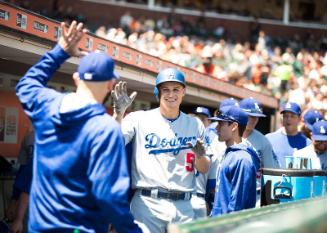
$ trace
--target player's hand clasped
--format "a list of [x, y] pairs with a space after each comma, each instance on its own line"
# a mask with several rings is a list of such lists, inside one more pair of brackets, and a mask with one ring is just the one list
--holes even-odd
[[128, 107], [131, 105], [135, 98], [137, 94], [138, 93], [134, 91], [130, 96], [128, 96], [126, 82], [122, 81], [120, 81], [115, 87], [113, 91], [112, 90], [111, 95], [113, 99], [113, 104], [114, 112], [118, 115], [123, 115]]
[[206, 149], [204, 145], [204, 142], [202, 140], [198, 139], [197, 139], [196, 143], [194, 146], [191, 142], [187, 143], [193, 147], [191, 148], [194, 153], [198, 156], [202, 156], [206, 155]]

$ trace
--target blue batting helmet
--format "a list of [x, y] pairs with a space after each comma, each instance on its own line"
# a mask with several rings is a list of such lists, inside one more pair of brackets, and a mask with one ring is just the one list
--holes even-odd
[[156, 80], [154, 91], [154, 94], [158, 100], [159, 96], [159, 91], [158, 87], [161, 83], [168, 82], [176, 82], [181, 83], [184, 87], [185, 85], [185, 78], [183, 73], [177, 69], [173, 68], [167, 68], [158, 73]]

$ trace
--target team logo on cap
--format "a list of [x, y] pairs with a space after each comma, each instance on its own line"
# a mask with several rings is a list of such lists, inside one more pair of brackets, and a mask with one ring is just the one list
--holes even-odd
[[172, 73], [168, 75], [168, 79], [172, 80], [173, 78], [174, 80], [174, 75], [175, 77], [174, 73]]
[[92, 80], [93, 76], [91, 73], [85, 73], [84, 75], [84, 79], [87, 80]]
[[289, 109], [293, 106], [290, 105], [292, 104], [288, 102], [285, 106], [285, 108]]
[[326, 131], [324, 127], [322, 126], [320, 126], [320, 133], [322, 134], [326, 134]]

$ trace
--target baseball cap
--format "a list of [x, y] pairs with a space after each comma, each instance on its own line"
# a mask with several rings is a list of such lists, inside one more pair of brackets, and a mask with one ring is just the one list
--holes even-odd
[[250, 116], [259, 117], [266, 117], [265, 113], [264, 115], [262, 109], [260, 106], [260, 103], [255, 99], [252, 97], [249, 98], [246, 98], [240, 101], [240, 106], [243, 110], [244, 111]]
[[236, 122], [240, 124], [241, 125], [246, 126], [248, 121], [248, 117], [247, 113], [243, 111], [240, 107], [236, 106], [230, 106], [224, 113], [220, 113], [217, 117], [208, 118], [211, 120], [216, 121], [221, 121]]
[[312, 127], [314, 123], [323, 119], [323, 117], [321, 113], [317, 110], [310, 109], [307, 111], [306, 112], [303, 117], [305, 125], [307, 125], [305, 126], [311, 130], [312, 130]]
[[120, 77], [114, 72], [114, 68], [115, 64], [112, 58], [105, 53], [101, 52], [91, 52], [82, 58], [78, 67], [78, 70], [79, 76], [81, 80], [98, 82], [103, 81], [108, 81], [112, 79], [117, 79]]
[[324, 120], [320, 120], [322, 121], [317, 121], [317, 122], [313, 124], [312, 129], [312, 136], [313, 140], [320, 141], [327, 141], [327, 122]]
[[220, 104], [218, 108], [220, 112], [222, 109], [223, 108], [231, 106], [239, 106], [239, 105], [238, 101], [233, 98], [226, 98], [228, 99], [224, 99]]
[[208, 117], [212, 117], [211, 116], [209, 109], [204, 107], [197, 107], [194, 112], [196, 114], [200, 114], [204, 115]]
[[301, 110], [300, 106], [296, 103], [292, 102], [288, 102], [284, 104], [283, 104], [281, 108], [281, 113], [283, 114], [285, 112], [291, 112], [297, 115], [301, 115]]

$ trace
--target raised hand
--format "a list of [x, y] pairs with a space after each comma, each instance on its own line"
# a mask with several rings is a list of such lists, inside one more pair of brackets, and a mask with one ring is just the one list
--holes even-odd
[[113, 104], [114, 112], [118, 115], [124, 115], [125, 112], [127, 108], [131, 105], [135, 98], [137, 94], [137, 92], [133, 92], [130, 96], [128, 96], [127, 91], [127, 86], [126, 82], [122, 81], [120, 81], [115, 87], [113, 91], [112, 89], [111, 95], [113, 99]]
[[78, 23], [78, 25], [76, 21], [73, 21], [67, 30], [64, 22], [61, 23], [61, 26], [62, 34], [58, 41], [59, 45], [63, 48], [65, 52], [69, 54], [70, 56], [77, 57], [83, 56], [87, 54], [87, 52], [82, 52], [84, 51], [79, 50], [78, 45], [79, 42], [84, 35], [87, 31], [87, 30], [83, 28], [83, 23]]

